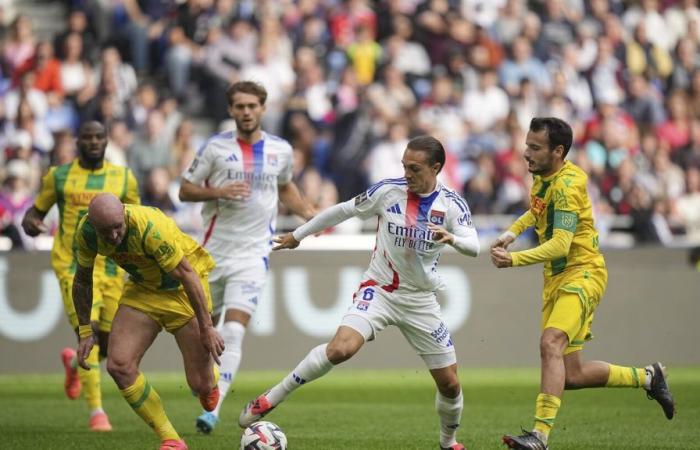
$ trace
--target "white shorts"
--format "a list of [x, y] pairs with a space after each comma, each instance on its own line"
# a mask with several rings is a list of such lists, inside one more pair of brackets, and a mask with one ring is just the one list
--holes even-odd
[[354, 301], [342, 319], [341, 325], [350, 327], [359, 332], [368, 341], [373, 340], [379, 332], [391, 324], [397, 326], [408, 342], [422, 358], [429, 369], [444, 368], [456, 363], [455, 349], [448, 329], [442, 318], [440, 306], [434, 293], [390, 293], [377, 286], [361, 286], [354, 296]]
[[209, 275], [209, 282], [212, 300], [212, 315], [217, 315], [229, 309], [237, 309], [252, 315], [255, 311], [265, 285], [269, 264], [268, 256], [261, 256], [252, 258], [234, 259], [229, 258], [217, 260], [216, 266]]

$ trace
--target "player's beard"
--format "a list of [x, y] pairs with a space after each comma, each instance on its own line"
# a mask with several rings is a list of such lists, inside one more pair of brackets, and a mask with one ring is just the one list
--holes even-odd
[[88, 151], [80, 150], [80, 155], [82, 160], [89, 166], [94, 168], [98, 167], [103, 164], [106, 148], [100, 151], [100, 152], [96, 154]]

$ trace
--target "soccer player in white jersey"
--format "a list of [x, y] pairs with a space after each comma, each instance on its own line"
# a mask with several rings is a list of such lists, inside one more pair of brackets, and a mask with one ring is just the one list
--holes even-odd
[[457, 450], [465, 448], [455, 440], [463, 406], [462, 392], [457, 374], [456, 354], [449, 332], [442, 318], [435, 291], [443, 286], [435, 268], [444, 245], [451, 245], [462, 254], [476, 257], [479, 252], [479, 243], [467, 204], [460, 196], [439, 183], [436, 177], [446, 162], [443, 145], [431, 136], [420, 136], [409, 142], [402, 158], [405, 178], [389, 179], [379, 182], [352, 200], [331, 207], [294, 231], [276, 238], [274, 250], [296, 248], [302, 239], [354, 216], [365, 218], [378, 216], [377, 242], [368, 268], [335, 335], [329, 343], [317, 346], [280, 383], [247, 404], [239, 416], [239, 425], [244, 428], [267, 414], [297, 388], [326, 374], [330, 369], [354, 356], [366, 341], [374, 339], [379, 332], [390, 325], [397, 326], [409, 343], [423, 359], [437, 386], [436, 407], [440, 420], [440, 448]]
[[205, 412], [196, 419], [196, 427], [201, 432], [210, 433], [217, 424], [221, 406], [240, 365], [242, 343], [246, 328], [261, 296], [269, 266], [269, 256], [277, 214], [278, 201], [282, 202], [290, 211], [308, 220], [315, 211], [304, 201], [292, 179], [292, 148], [286, 140], [266, 133], [261, 129], [261, 119], [264, 112], [267, 93], [264, 87], [252, 81], [241, 81], [230, 86], [226, 93], [230, 114], [236, 122], [236, 131], [225, 132], [211, 137], [198, 152], [189, 169], [184, 173], [179, 195], [182, 201], [205, 201], [202, 211], [205, 227], [202, 246], [215, 258], [216, 266], [209, 277], [213, 306], [214, 323], [224, 313], [224, 321], [221, 332], [226, 348], [221, 358], [221, 373], [219, 381], [220, 399], [213, 412]]

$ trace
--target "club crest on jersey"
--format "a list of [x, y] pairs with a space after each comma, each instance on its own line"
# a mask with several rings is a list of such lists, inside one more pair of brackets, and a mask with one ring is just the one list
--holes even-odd
[[271, 166], [277, 166], [278, 162], [278, 159], [276, 154], [268, 154], [267, 157], [267, 163]]
[[356, 206], [361, 204], [365, 202], [368, 198], [368, 195], [366, 191], [365, 191], [354, 198], [354, 202]]
[[431, 223], [435, 225], [444, 225], [445, 213], [446, 212], [434, 210], [430, 212], [430, 219], [429, 217], [430, 223]]

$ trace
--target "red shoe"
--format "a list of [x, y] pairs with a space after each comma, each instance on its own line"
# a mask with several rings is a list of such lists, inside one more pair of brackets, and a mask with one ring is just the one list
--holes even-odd
[[112, 427], [110, 423], [107, 415], [103, 412], [99, 412], [91, 416], [89, 423], [90, 430], [100, 432], [107, 432], [112, 430]]
[[239, 416], [239, 426], [242, 428], [246, 428], [266, 415], [275, 408], [276, 405], [272, 405], [264, 394], [251, 401], [244, 407]]
[[80, 396], [81, 390], [81, 385], [77, 370], [78, 369], [71, 366], [71, 362], [76, 354], [75, 350], [71, 348], [64, 348], [61, 353], [61, 358], [65, 371], [64, 390], [66, 395], [69, 399], [74, 400]]
[[189, 450], [184, 440], [178, 440], [170, 439], [168, 440], [162, 441], [161, 446], [160, 444], [159, 450]]
[[200, 403], [205, 411], [209, 412], [213, 411], [216, 407], [219, 400], [220, 394], [218, 386], [216, 386], [207, 394], [199, 396]]
[[445, 447], [441, 447], [440, 446], [441, 450], [466, 450], [466, 447], [463, 445], [459, 443], [456, 443], [451, 446], [446, 448]]

